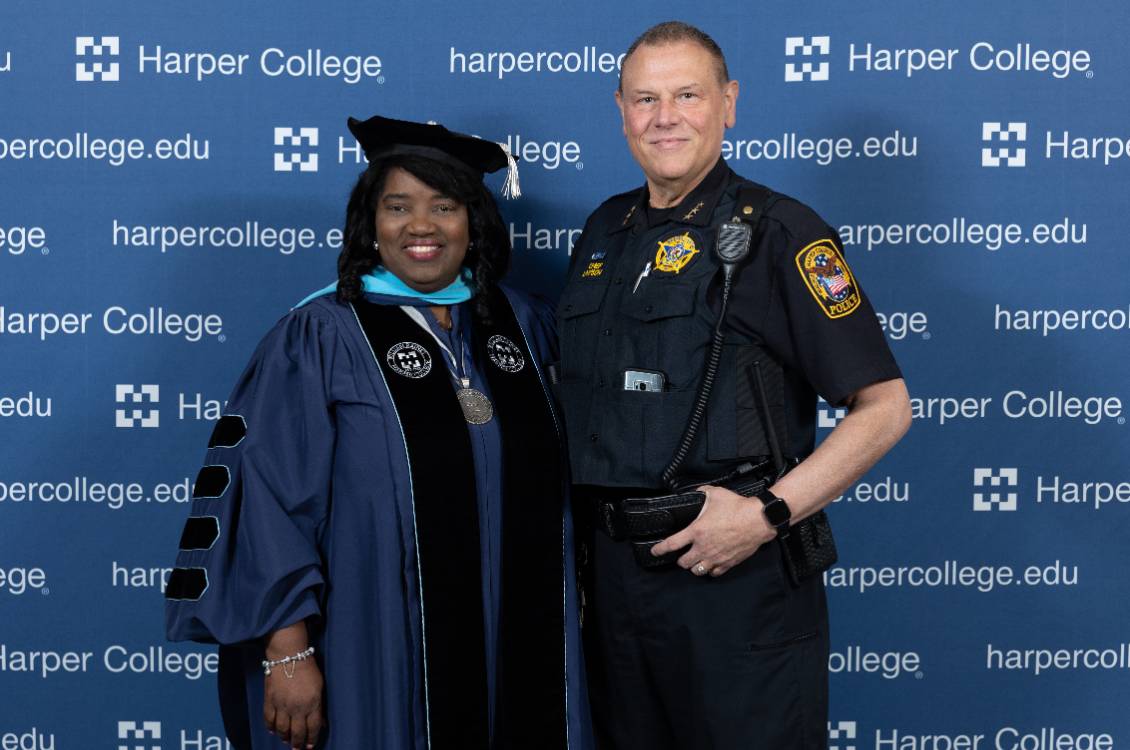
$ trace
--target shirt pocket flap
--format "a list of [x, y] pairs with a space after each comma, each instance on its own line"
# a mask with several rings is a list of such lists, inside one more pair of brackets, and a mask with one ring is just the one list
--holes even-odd
[[560, 318], [565, 320], [593, 313], [600, 308], [607, 286], [606, 284], [582, 284], [575, 284], [573, 288], [567, 289], [561, 298], [556, 312]]
[[666, 285], [660, 290], [653, 290], [649, 295], [632, 296], [623, 306], [623, 312], [630, 317], [646, 322], [690, 315], [695, 309], [695, 287], [691, 285]]

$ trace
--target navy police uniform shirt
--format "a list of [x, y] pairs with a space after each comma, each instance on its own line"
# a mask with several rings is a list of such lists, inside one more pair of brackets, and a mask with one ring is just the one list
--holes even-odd
[[[660, 475], [679, 442], [698, 388], [720, 303], [721, 267], [713, 252], [718, 224], [739, 217], [738, 192], [747, 182], [720, 160], [706, 178], [676, 208], [649, 208], [646, 187], [610, 198], [590, 216], [572, 256], [567, 285], [557, 310], [562, 349], [561, 381], [556, 387], [565, 412], [575, 483], [607, 486], [661, 487]], [[751, 252], [735, 276], [727, 314], [726, 344], [704, 425], [686, 464], [686, 478], [715, 478], [747, 459], [769, 455], [768, 439], [752, 370], [760, 369], [776, 434], [786, 456], [803, 457], [813, 449], [817, 394], [836, 406], [868, 384], [901, 377], [870, 303], [848, 265], [838, 236], [813, 210], [789, 197], [775, 196], [754, 232]], [[660, 391], [628, 387], [642, 376], [661, 380]]]

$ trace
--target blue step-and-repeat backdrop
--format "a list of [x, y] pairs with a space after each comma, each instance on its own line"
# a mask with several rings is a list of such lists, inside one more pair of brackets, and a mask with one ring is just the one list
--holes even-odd
[[[427, 119], [506, 143], [521, 157], [522, 199], [502, 204], [515, 250], [512, 280], [556, 296], [570, 249], [589, 211], [605, 197], [643, 182], [625, 147], [612, 95], [623, 50], [644, 27], [672, 17], [695, 22], [719, 40], [743, 88], [724, 154], [738, 172], [812, 204], [841, 233], [849, 259], [875, 304], [913, 395], [914, 426], [894, 452], [831, 507], [842, 562], [826, 574], [833, 619], [831, 746], [837, 750], [1092, 750], [1130, 747], [1130, 426], [1130, 278], [1126, 226], [1130, 205], [1130, 10], [1123, 0], [998, 2], [632, 3], [575, 2], [383, 3], [48, 1], [5, 0], [0, 9], [0, 749], [224, 748], [214, 688], [215, 654], [209, 647], [164, 643], [162, 595], [211, 425], [260, 335], [296, 301], [333, 278], [347, 193], [365, 161], [344, 125], [347, 115]], [[825, 435], [843, 415], [822, 404], [819, 430]]]

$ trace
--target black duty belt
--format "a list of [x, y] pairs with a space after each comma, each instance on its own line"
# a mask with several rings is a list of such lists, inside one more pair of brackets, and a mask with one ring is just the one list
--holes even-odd
[[[629, 541], [636, 561], [643, 568], [664, 567], [674, 562], [683, 553], [683, 549], [660, 556], [651, 555], [652, 547], [667, 537], [687, 527], [698, 515], [705, 501], [705, 493], [696, 490], [641, 497], [639, 492], [628, 495], [622, 491], [605, 495], [594, 493], [594, 525], [615, 541]], [[726, 481], [722, 486], [743, 496], [750, 497], [769, 486], [773, 477], [763, 474], [743, 476]]]

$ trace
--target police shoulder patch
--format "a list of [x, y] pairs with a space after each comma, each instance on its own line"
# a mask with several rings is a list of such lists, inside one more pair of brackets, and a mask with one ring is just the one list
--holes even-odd
[[796, 265], [809, 291], [827, 316], [834, 319], [847, 316], [859, 307], [861, 300], [857, 284], [841, 252], [831, 239], [822, 239], [808, 245], [796, 254]]
[[678, 273], [692, 261], [700, 252], [693, 235], [689, 232], [683, 232], [659, 241], [655, 261], [655, 272]]

